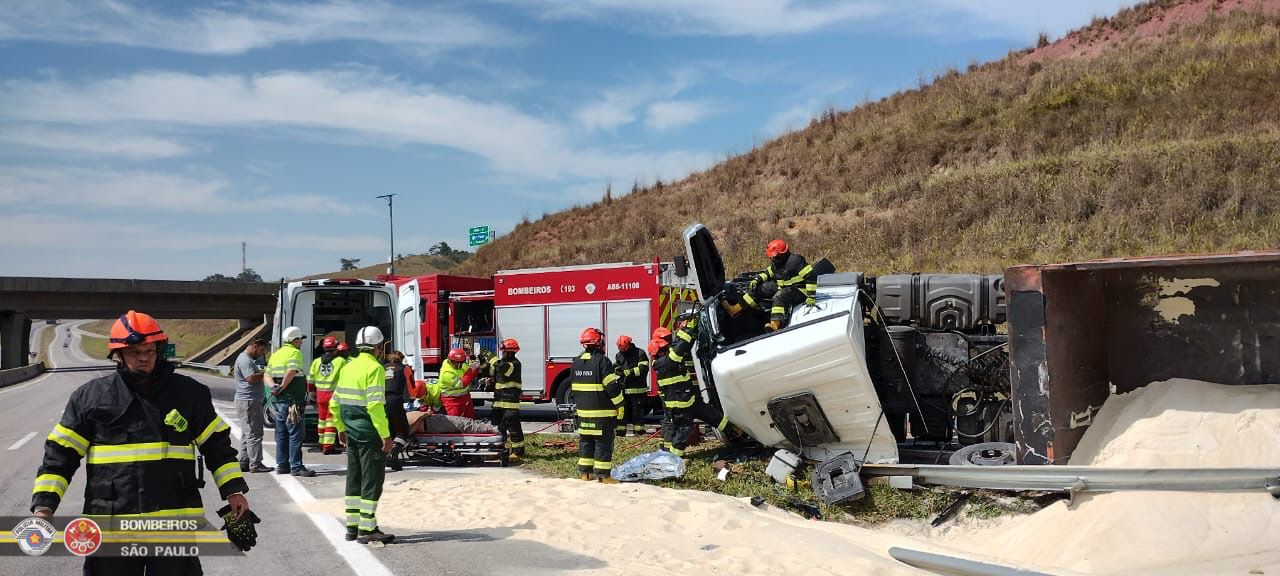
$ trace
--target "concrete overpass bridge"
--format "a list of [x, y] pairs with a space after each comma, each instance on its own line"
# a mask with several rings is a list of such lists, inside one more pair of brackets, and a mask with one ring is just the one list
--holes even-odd
[[0, 370], [26, 365], [30, 347], [29, 336], [32, 319], [113, 319], [130, 309], [146, 312], [160, 319], [241, 319], [242, 323], [257, 322], [274, 312], [278, 286], [270, 283], [224, 283], [189, 281], [69, 278], [0, 277]]

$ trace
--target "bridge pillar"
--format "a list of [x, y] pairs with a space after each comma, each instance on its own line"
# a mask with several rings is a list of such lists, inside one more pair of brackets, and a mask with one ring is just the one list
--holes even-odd
[[24, 366], [29, 363], [31, 320], [27, 315], [17, 312], [0, 313], [0, 369], [8, 369]]

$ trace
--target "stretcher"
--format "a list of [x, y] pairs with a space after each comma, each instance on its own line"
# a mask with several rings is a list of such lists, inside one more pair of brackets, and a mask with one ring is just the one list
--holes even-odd
[[413, 435], [413, 440], [401, 454], [402, 462], [446, 466], [461, 466], [475, 464], [489, 464], [496, 463], [503, 467], [508, 466], [510, 453], [499, 434], [475, 433], [426, 433]]

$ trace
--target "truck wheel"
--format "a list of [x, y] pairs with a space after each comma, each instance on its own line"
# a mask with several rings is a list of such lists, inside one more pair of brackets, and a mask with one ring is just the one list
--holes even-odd
[[1016, 463], [1016, 446], [1010, 443], [994, 442], [988, 442], [967, 446], [953, 453], [949, 460], [950, 465], [973, 466], [997, 466], [1012, 465]]
[[557, 404], [576, 404], [571, 387], [570, 379], [566, 376], [558, 379], [558, 383], [556, 387], [555, 400]]

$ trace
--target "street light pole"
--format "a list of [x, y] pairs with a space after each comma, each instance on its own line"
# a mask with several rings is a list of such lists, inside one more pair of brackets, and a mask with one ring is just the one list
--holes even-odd
[[387, 200], [389, 210], [390, 230], [390, 254], [388, 274], [395, 275], [395, 261], [394, 238], [394, 219], [393, 200], [396, 194], [378, 195], [377, 198]]

